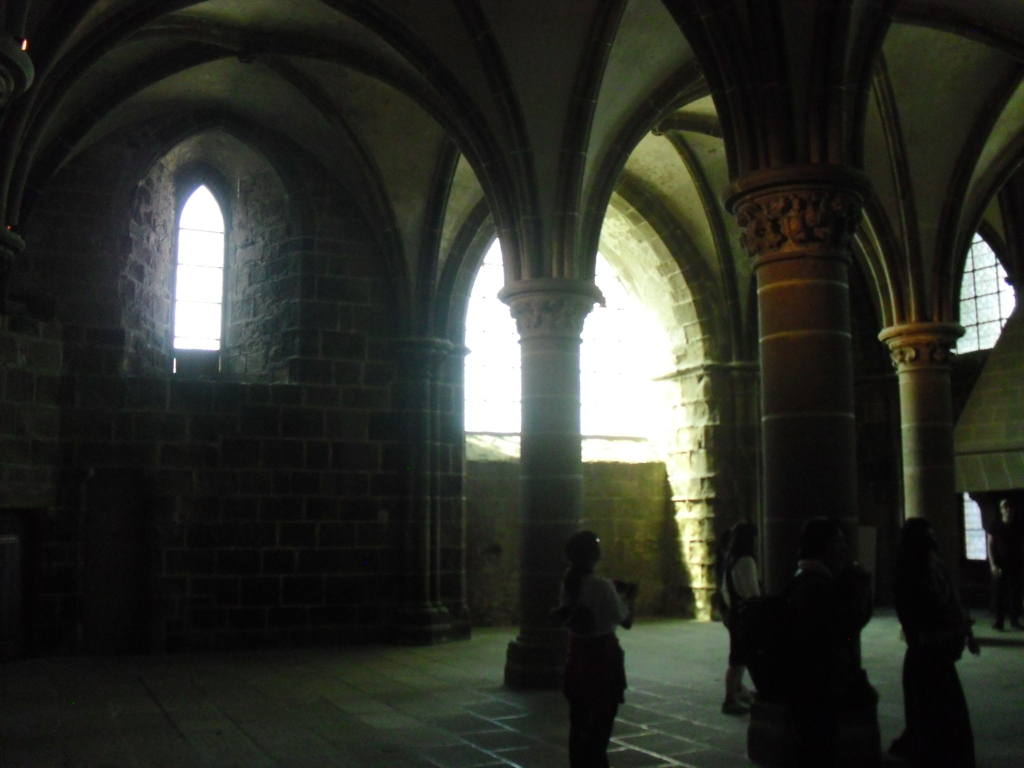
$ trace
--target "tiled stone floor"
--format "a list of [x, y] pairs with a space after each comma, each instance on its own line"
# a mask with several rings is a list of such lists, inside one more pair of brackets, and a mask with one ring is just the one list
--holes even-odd
[[[271, 768], [407, 768], [473, 768], [477, 766], [566, 767], [566, 704], [557, 692], [514, 693], [500, 686], [505, 645], [513, 633], [508, 629], [477, 630], [472, 641], [429, 648], [374, 648], [120, 658], [71, 658], [24, 661], [0, 665], [0, 765], [4, 768]], [[682, 621], [644, 622], [622, 636], [631, 684], [613, 736], [611, 761], [614, 768], [673, 766], [712, 768], [744, 766], [746, 718], [719, 714], [726, 651], [723, 627]], [[965, 658], [959, 666], [972, 711], [981, 768], [1024, 765], [1024, 647], [987, 647], [980, 658]], [[873, 621], [864, 634], [865, 664], [881, 695], [880, 720], [885, 745], [903, 727], [899, 674], [902, 652], [895, 620], [884, 616]]]

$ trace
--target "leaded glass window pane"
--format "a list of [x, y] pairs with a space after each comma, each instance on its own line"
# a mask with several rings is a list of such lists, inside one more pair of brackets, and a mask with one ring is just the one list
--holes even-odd
[[175, 286], [174, 348], [179, 349], [219, 350], [221, 337], [225, 238], [224, 218], [218, 203], [207, 187], [199, 186], [185, 204], [180, 218]]
[[956, 351], [962, 353], [991, 348], [996, 342], [1007, 319], [1015, 308], [1015, 296], [1012, 288], [1007, 282], [1007, 276], [995, 253], [984, 239], [976, 234], [967, 257], [961, 286], [959, 312], [960, 322], [966, 332], [957, 344]]

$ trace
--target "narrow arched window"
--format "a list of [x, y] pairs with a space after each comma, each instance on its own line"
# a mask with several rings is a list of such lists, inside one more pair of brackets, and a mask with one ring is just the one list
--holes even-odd
[[191, 195], [183, 206], [179, 222], [175, 285], [173, 346], [177, 350], [220, 350], [223, 319], [225, 228], [224, 216], [216, 199], [206, 186], [199, 186]]
[[1007, 282], [1007, 274], [993, 250], [981, 236], [976, 233], [967, 256], [961, 285], [959, 306], [960, 322], [966, 333], [958, 342], [956, 352], [963, 353], [988, 349], [994, 346], [1007, 320], [1015, 307], [1015, 297], [1013, 289]]

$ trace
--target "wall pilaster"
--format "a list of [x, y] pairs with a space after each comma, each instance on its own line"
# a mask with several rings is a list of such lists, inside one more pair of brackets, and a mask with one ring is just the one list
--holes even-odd
[[426, 644], [448, 640], [451, 630], [451, 618], [447, 609], [439, 603], [439, 554], [437, 489], [437, 476], [435, 463], [437, 418], [433, 386], [439, 356], [447, 353], [451, 345], [447, 341], [430, 338], [407, 338], [395, 341], [397, 372], [395, 388], [398, 409], [403, 423], [401, 429], [404, 472], [404, 495], [402, 527], [403, 591], [396, 622], [398, 639], [403, 642]]

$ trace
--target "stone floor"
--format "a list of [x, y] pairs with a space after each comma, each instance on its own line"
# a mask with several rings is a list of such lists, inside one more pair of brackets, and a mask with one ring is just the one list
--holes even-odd
[[[115, 658], [87, 657], [21, 661], [0, 665], [0, 765], [4, 768], [194, 768], [352, 768], [356, 766], [395, 768], [469, 768], [476, 766], [566, 767], [566, 704], [557, 692], [521, 693], [500, 686], [505, 645], [513, 633], [508, 629], [478, 630], [471, 641], [430, 648], [374, 648]], [[616, 726], [611, 761], [614, 768], [673, 766], [716, 768], [750, 765], [744, 756], [746, 718], [719, 714], [726, 637], [722, 625], [658, 620], [621, 633], [631, 683]], [[1024, 646], [985, 647], [980, 658], [966, 657], [959, 666], [971, 708], [981, 768], [1024, 765]], [[886, 745], [903, 726], [899, 676], [902, 651], [895, 619], [882, 615], [864, 633], [865, 665], [881, 695], [880, 716], [883, 740]]]

